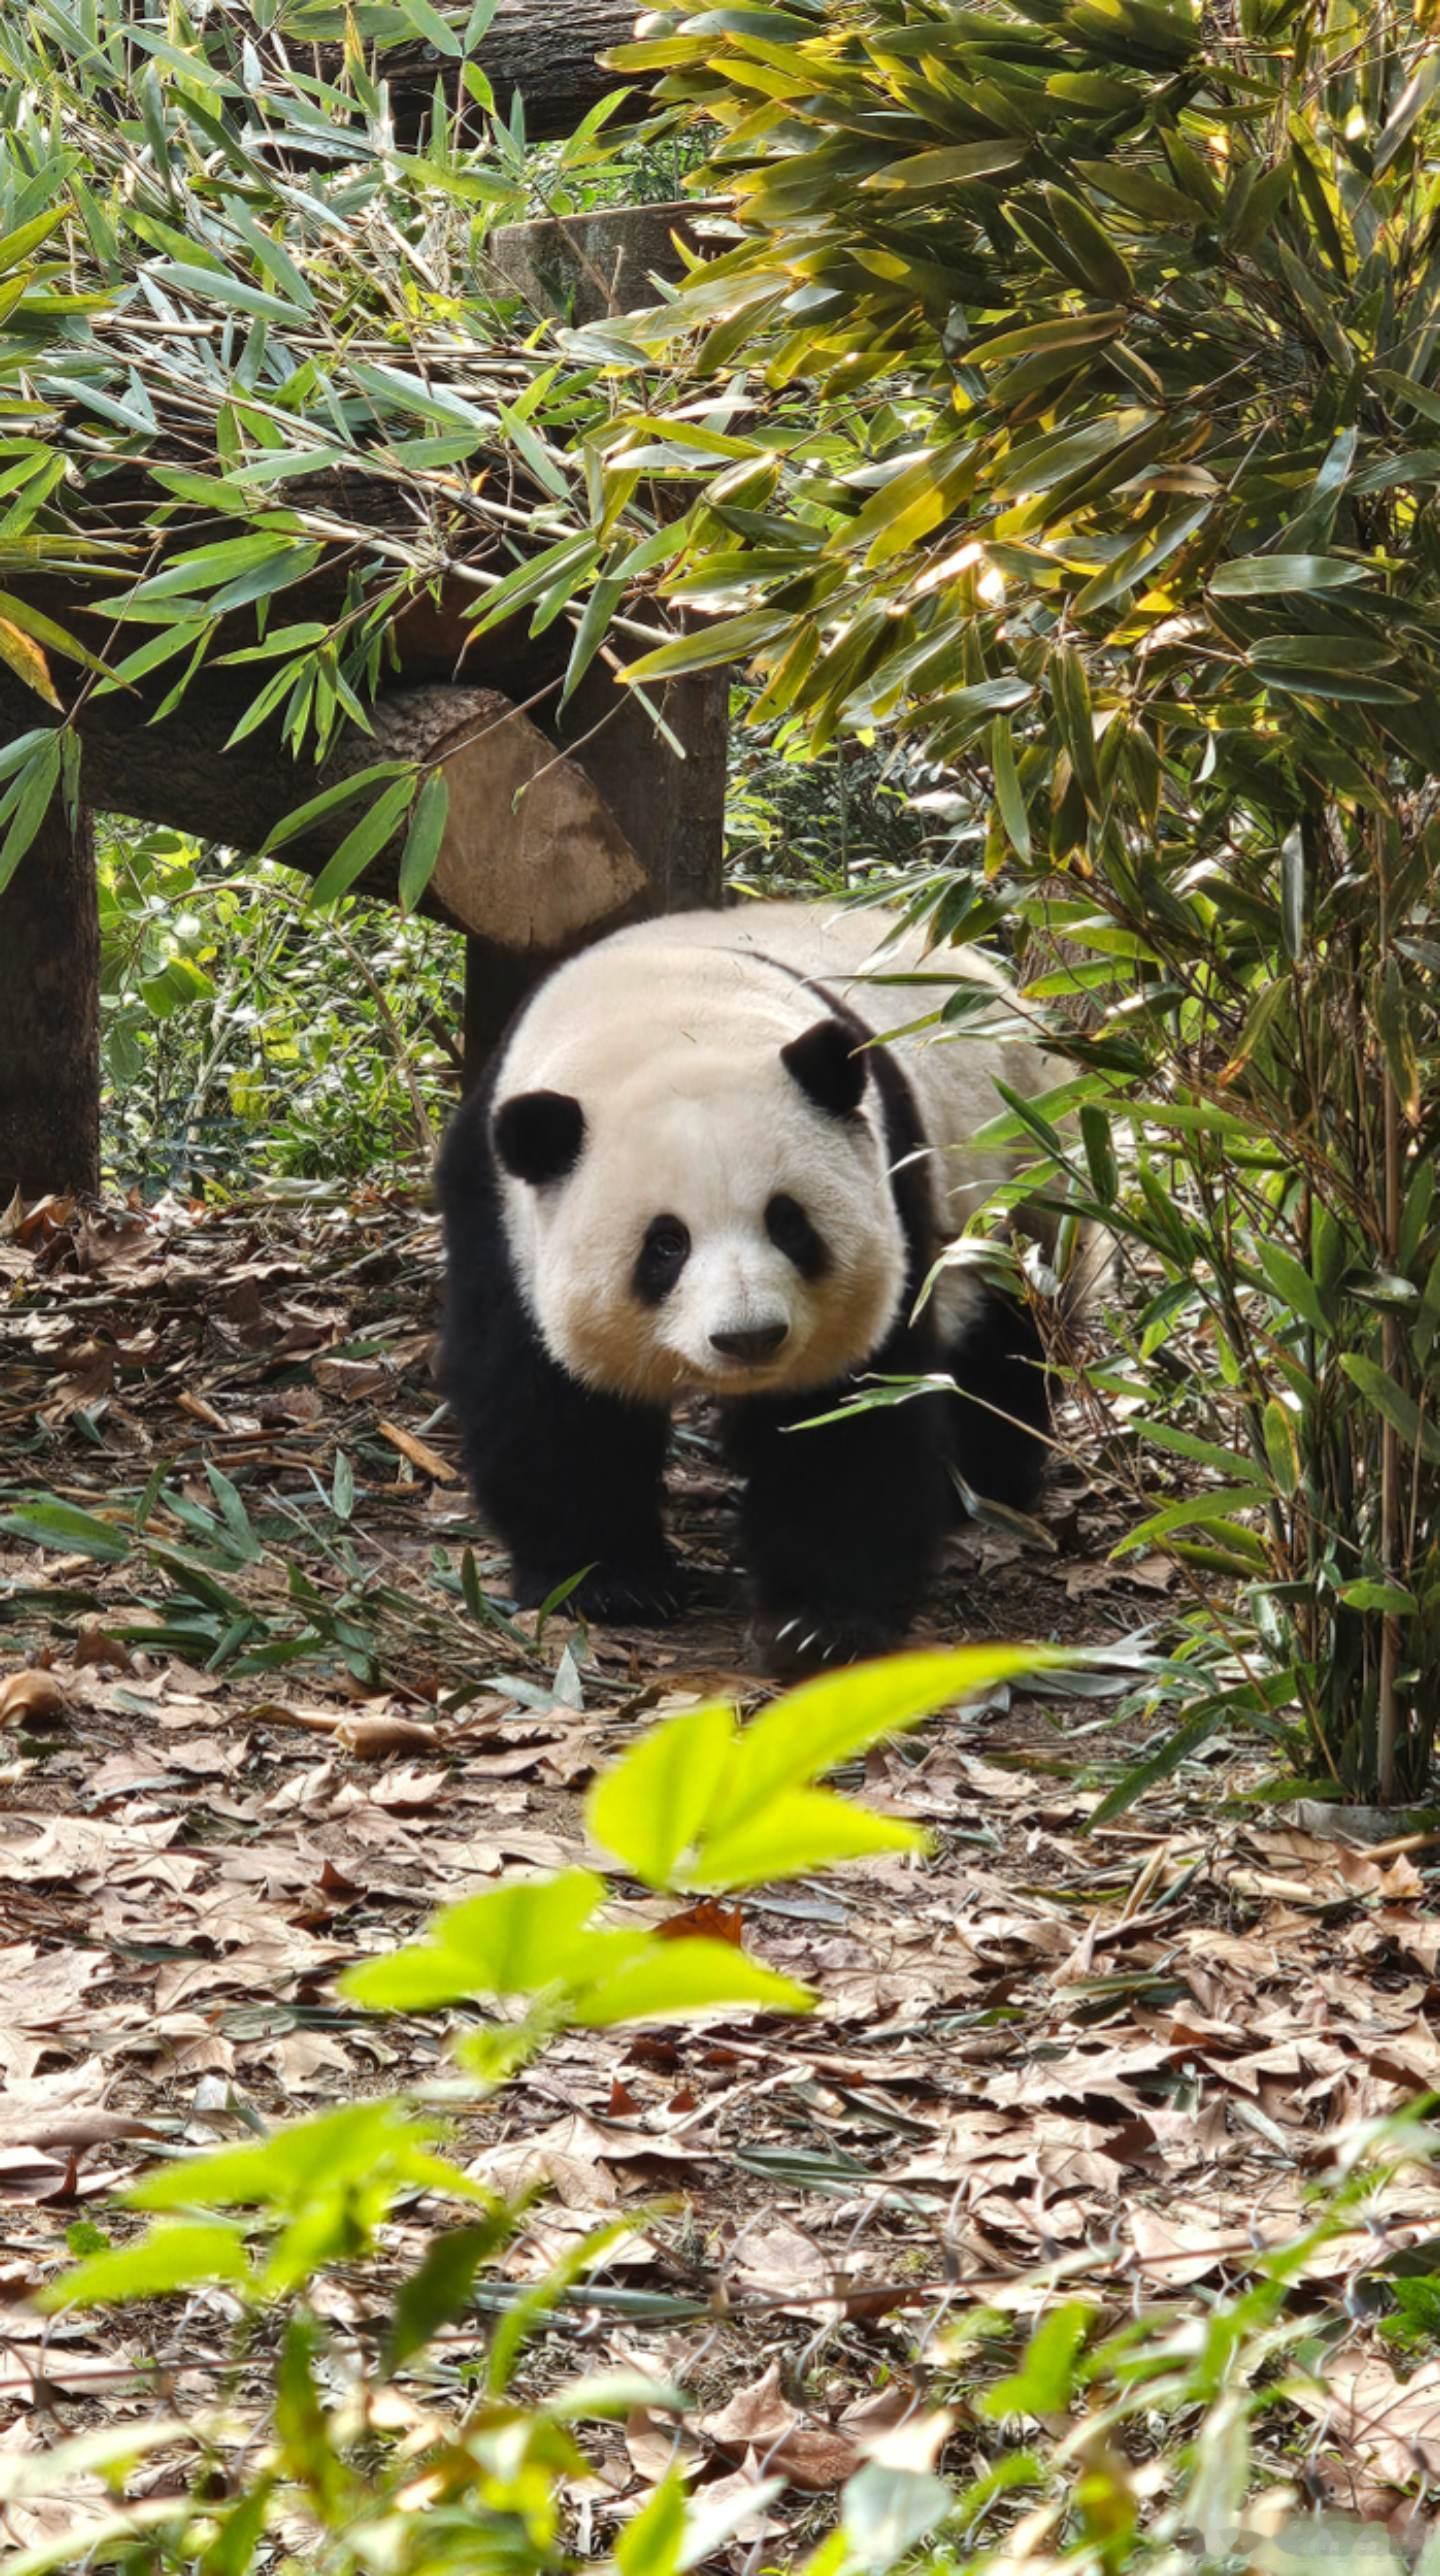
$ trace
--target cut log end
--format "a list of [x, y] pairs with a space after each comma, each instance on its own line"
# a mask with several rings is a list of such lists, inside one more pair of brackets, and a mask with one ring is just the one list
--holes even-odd
[[491, 691], [406, 692], [410, 699], [467, 699], [467, 719], [457, 739], [449, 710], [449, 742], [429, 754], [449, 786], [449, 814], [431, 890], [435, 903], [464, 930], [510, 952], [547, 955], [628, 918], [645, 904], [647, 873], [608, 807], [575, 762], [557, 751], [529, 718]]

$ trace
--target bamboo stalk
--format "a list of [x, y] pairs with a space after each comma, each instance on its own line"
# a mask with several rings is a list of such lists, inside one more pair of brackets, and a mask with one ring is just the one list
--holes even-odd
[[[1377, 1712], [1377, 1761], [1379, 1798], [1384, 1805], [1393, 1803], [1397, 1795], [1399, 1716], [1397, 1684], [1401, 1639], [1399, 1618], [1388, 1610], [1382, 1616]], [[1388, 1056], [1382, 1065], [1384, 1234], [1387, 1265], [1392, 1272], [1398, 1267], [1401, 1197], [1400, 1104]], [[1381, 1552], [1386, 1582], [1399, 1585], [1403, 1578], [1399, 1564], [1400, 1490], [1399, 1433], [1387, 1419], [1381, 1427]], [[1394, 1377], [1399, 1357], [1398, 1320], [1387, 1311], [1382, 1322], [1382, 1361], [1388, 1376]], [[1389, 943], [1389, 874], [1382, 854], [1379, 889], [1380, 959], [1387, 958]]]

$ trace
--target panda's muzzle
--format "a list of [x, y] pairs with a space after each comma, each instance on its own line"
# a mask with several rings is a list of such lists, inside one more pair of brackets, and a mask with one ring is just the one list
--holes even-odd
[[775, 1356], [789, 1335], [789, 1323], [782, 1318], [760, 1326], [712, 1332], [709, 1336], [710, 1347], [723, 1356], [750, 1365], [760, 1364]]

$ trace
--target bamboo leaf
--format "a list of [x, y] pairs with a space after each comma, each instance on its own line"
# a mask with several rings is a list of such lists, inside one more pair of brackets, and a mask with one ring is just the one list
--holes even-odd
[[950, 187], [959, 187], [1018, 168], [1027, 156], [1028, 145], [1004, 138], [928, 150], [886, 165], [861, 183], [868, 190], [890, 194], [931, 195]]
[[1263, 1424], [1266, 1453], [1279, 1491], [1288, 1499], [1296, 1493], [1300, 1482], [1301, 1466], [1294, 1418], [1289, 1408], [1273, 1397], [1265, 1406]]
[[1043, 194], [1053, 222], [1078, 263], [1093, 293], [1112, 301], [1128, 298], [1134, 290], [1134, 278], [1130, 265], [1093, 214], [1077, 197], [1054, 185], [1047, 185]]
[[461, 39], [449, 22], [429, 0], [395, 0], [401, 13], [416, 35], [443, 56], [456, 57], [462, 52]]
[[1011, 729], [1004, 716], [996, 716], [990, 730], [989, 749], [996, 800], [1006, 832], [1018, 856], [1023, 860], [1030, 859], [1032, 846], [1026, 807], [1015, 758]]
[[1194, 1526], [1217, 1526], [1229, 1540], [1254, 1543], [1254, 1535], [1233, 1517], [1240, 1511], [1258, 1511], [1271, 1501], [1269, 1486], [1249, 1484], [1216, 1489], [1212, 1492], [1180, 1498], [1158, 1509], [1133, 1529], [1110, 1551], [1114, 1560], [1149, 1547], [1178, 1530]]
[[203, 302], [213, 302], [236, 311], [290, 325], [303, 326], [306, 317], [303, 310], [295, 304], [234, 276], [230, 271], [181, 261], [168, 260], [157, 263], [154, 273], [156, 278]]
[[1292, 964], [1298, 962], [1303, 950], [1305, 930], [1305, 863], [1303, 838], [1298, 827], [1287, 835], [1281, 851], [1281, 925], [1285, 951]]
[[1361, 1354], [1343, 1353], [1340, 1366], [1361, 1394], [1402, 1437], [1409, 1449], [1416, 1450], [1431, 1464], [1440, 1463], [1440, 1431], [1425, 1418], [1415, 1400], [1386, 1369]]
[[409, 765], [395, 760], [372, 764], [323, 790], [289, 813], [270, 830], [260, 855], [272, 855], [331, 812], [362, 794], [367, 788], [389, 780], [410, 776]]
[[1235, 558], [1218, 567], [1210, 577], [1210, 588], [1217, 596], [1234, 597], [1277, 595], [1349, 587], [1374, 577], [1370, 566], [1335, 556], [1278, 553]]
[[449, 786], [443, 772], [436, 770], [425, 780], [415, 804], [398, 871], [398, 892], [402, 914], [411, 914], [432, 878], [442, 847], [449, 811]]
[[32, 750], [0, 802], [0, 814], [9, 818], [4, 840], [0, 845], [0, 895], [5, 891], [36, 838], [61, 778], [62, 738], [58, 730], [43, 737]]
[[1281, 1245], [1260, 1237], [1256, 1243], [1256, 1256], [1270, 1286], [1283, 1305], [1291, 1309], [1319, 1335], [1328, 1341], [1333, 1328], [1319, 1289], [1307, 1270]]
[[0, 658], [33, 691], [58, 711], [63, 712], [62, 702], [56, 689], [44, 654], [39, 645], [14, 622], [0, 613]]
[[328, 859], [310, 892], [311, 908], [319, 910], [340, 900], [392, 837], [410, 807], [414, 792], [414, 775], [407, 767], [404, 774], [385, 788]]

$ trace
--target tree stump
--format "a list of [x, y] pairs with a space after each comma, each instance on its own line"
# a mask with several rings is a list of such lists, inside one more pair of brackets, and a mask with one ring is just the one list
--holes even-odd
[[569, 217], [548, 218], [496, 228], [487, 241], [486, 256], [502, 282], [524, 298], [534, 313], [578, 328], [658, 302], [654, 279], [673, 284], [686, 274], [685, 249], [694, 254], [700, 247], [699, 227], [704, 219], [729, 212], [724, 200], [688, 200], [607, 208]]

